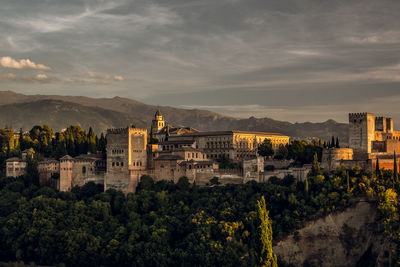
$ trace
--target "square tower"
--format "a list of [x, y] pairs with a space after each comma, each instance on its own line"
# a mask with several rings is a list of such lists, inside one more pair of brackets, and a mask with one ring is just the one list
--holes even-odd
[[370, 113], [349, 113], [349, 147], [354, 149], [355, 152], [362, 152], [371, 153], [372, 147], [372, 143], [375, 139], [375, 115]]
[[122, 191], [126, 193], [130, 192], [134, 192], [141, 176], [146, 173], [147, 157], [147, 153], [146, 149], [147, 143], [147, 129], [129, 128], [111, 129], [107, 130], [107, 171], [105, 177], [105, 191], [109, 188], [114, 188]]

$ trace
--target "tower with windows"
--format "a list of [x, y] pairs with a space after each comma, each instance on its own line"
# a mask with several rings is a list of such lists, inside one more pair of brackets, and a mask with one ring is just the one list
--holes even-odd
[[152, 131], [153, 129], [154, 133], [158, 133], [159, 131], [165, 127], [165, 121], [160, 111], [160, 109], [158, 109], [153, 120], [152, 121]]

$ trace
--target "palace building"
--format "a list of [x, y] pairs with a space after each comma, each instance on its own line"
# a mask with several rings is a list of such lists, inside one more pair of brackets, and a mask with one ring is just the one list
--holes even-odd
[[380, 168], [393, 169], [394, 165], [393, 161], [394, 157], [394, 153], [400, 153], [400, 132], [393, 129], [393, 119], [385, 117], [377, 116], [371, 113], [349, 113], [349, 124], [348, 128], [349, 132], [348, 148], [331, 148], [323, 150], [322, 166], [329, 169], [333, 169], [340, 166], [351, 167], [359, 166], [363, 168], [371, 171], [376, 168], [377, 161], [379, 161]]
[[[40, 183], [51, 185], [61, 191], [69, 191], [75, 186], [81, 186], [90, 181], [104, 185], [105, 190], [111, 188], [123, 191], [125, 193], [134, 192], [142, 176], [149, 175], [156, 181], [165, 180], [176, 182], [182, 177], [187, 177], [189, 182], [204, 185], [208, 184], [212, 178], [227, 176], [242, 181], [259, 180], [263, 159], [257, 156], [257, 148], [266, 139], [271, 140], [274, 149], [278, 149], [280, 145], [285, 145], [289, 143], [289, 136], [273, 133], [246, 131], [218, 131], [202, 132], [189, 127], [175, 127], [166, 123], [160, 109], [157, 109], [151, 125], [150, 138], [146, 129], [131, 127], [112, 129], [107, 129], [106, 159], [101, 155], [81, 155], [74, 158], [67, 155], [58, 160], [52, 159], [46, 159], [38, 163]], [[23, 175], [26, 164], [26, 159], [12, 158], [7, 161], [7, 176], [18, 176]], [[244, 166], [243, 170], [219, 170], [217, 161], [227, 159]], [[151, 145], [147, 142], [151, 140]]]

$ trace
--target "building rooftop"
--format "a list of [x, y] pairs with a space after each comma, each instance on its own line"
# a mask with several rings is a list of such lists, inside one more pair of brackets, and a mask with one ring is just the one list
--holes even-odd
[[154, 160], [184, 160], [181, 156], [177, 155], [160, 155], [159, 157]]
[[175, 127], [168, 125], [164, 127], [156, 134], [166, 134], [168, 130], [169, 135], [170, 134], [179, 134], [177, 135], [188, 133], [195, 133], [199, 132], [198, 130], [190, 127]]
[[164, 141], [159, 143], [159, 145], [168, 145], [183, 144], [188, 144], [190, 145], [196, 142], [193, 140], [174, 140], [172, 141]]
[[59, 159], [62, 160], [72, 160], [73, 158], [71, 156], [67, 155], [64, 156]]
[[53, 158], [46, 158], [41, 161], [37, 163], [39, 164], [50, 163], [58, 163], [59, 161]]
[[24, 162], [26, 161], [22, 159], [17, 157], [13, 157], [8, 159], [7, 158], [6, 162]]
[[226, 131], [211, 131], [207, 132], [187, 133], [181, 135], [183, 136], [211, 136], [226, 135], [241, 134], [251, 134], [258, 135], [277, 136], [288, 137], [289, 139], [289, 136], [283, 135], [285, 134], [266, 132], [250, 131], [233, 130], [230, 130]]

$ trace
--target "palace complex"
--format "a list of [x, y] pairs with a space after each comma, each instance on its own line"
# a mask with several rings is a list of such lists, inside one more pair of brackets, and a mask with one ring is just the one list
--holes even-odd
[[[166, 123], [160, 111], [158, 109], [151, 125], [150, 137], [147, 130], [131, 127], [107, 130], [107, 143], [105, 160], [101, 155], [83, 155], [73, 158], [67, 155], [57, 160], [49, 159], [39, 162], [38, 167], [41, 184], [49, 184], [61, 191], [67, 191], [76, 186], [80, 186], [91, 181], [104, 184], [105, 189], [114, 188], [126, 193], [135, 191], [142, 175], [151, 176], [155, 181], [164, 180], [171, 180], [176, 182], [182, 177], [187, 177], [189, 182], [204, 185], [208, 184], [213, 177], [223, 178], [244, 182], [251, 180], [260, 181], [260, 176], [264, 170], [263, 159], [257, 156], [257, 147], [266, 139], [270, 140], [274, 149], [278, 149], [280, 145], [287, 145], [289, 141], [289, 136], [273, 133], [242, 131], [220, 131], [202, 132], [189, 127], [174, 127]], [[7, 176], [17, 176], [22, 175], [26, 164], [26, 158], [10, 158], [6, 164], [6, 170]], [[219, 170], [217, 160], [228, 159], [241, 165], [243, 169], [231, 170]]]
[[322, 163], [322, 167], [329, 169], [333, 169], [341, 166], [350, 167], [354, 167], [359, 166], [368, 170], [375, 170], [378, 161], [380, 169], [393, 169], [394, 165], [393, 161], [394, 155], [400, 152], [400, 131], [393, 131], [393, 118], [377, 117], [371, 113], [349, 113], [349, 148], [331, 148], [323, 150]]
[[[112, 188], [120, 190], [126, 193], [135, 191], [140, 179], [144, 175], [151, 176], [155, 181], [166, 180], [176, 182], [182, 177], [187, 177], [190, 183], [195, 183], [199, 185], [208, 185], [213, 177], [218, 177], [220, 181], [230, 183], [244, 183], [251, 180], [262, 182], [273, 176], [282, 178], [289, 174], [300, 180], [304, 180], [311, 167], [307, 166], [296, 168], [287, 163], [270, 160], [264, 164], [264, 158], [258, 156], [257, 148], [266, 139], [270, 140], [275, 151], [281, 146], [289, 144], [289, 136], [273, 133], [231, 130], [227, 131], [214, 131], [202, 132], [190, 127], [175, 127], [166, 123], [161, 113], [158, 109], [151, 124], [150, 135], [146, 129], [130, 127], [107, 130], [106, 156], [90, 154], [73, 157], [66, 155], [58, 160], [52, 159], [46, 159], [38, 163], [38, 170], [41, 184], [47, 184], [61, 191], [71, 190], [75, 186], [81, 186], [90, 181], [104, 185], [105, 190]], [[394, 169], [394, 153], [400, 152], [400, 132], [393, 130], [393, 118], [378, 117], [370, 113], [349, 113], [349, 133], [348, 148], [325, 148], [322, 153], [321, 168], [330, 170], [342, 167], [347, 168], [360, 167], [370, 171], [375, 170], [378, 163], [380, 169]], [[28, 150], [22, 152], [22, 158], [10, 158], [6, 160], [6, 176], [17, 177], [23, 175], [27, 164], [26, 160], [32, 151]], [[219, 162], [228, 160], [242, 167], [236, 169], [219, 169]], [[287, 166], [274, 171], [264, 172], [264, 166], [269, 165], [279, 166], [286, 163]]]

